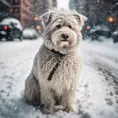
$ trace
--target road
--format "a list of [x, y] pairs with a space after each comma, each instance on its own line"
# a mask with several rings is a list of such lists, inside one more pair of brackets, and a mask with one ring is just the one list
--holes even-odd
[[41, 113], [39, 109], [35, 108], [24, 103], [22, 96], [23, 96], [24, 82], [30, 71], [32, 66], [33, 60], [34, 57], [40, 46], [42, 42], [41, 38], [38, 40], [27, 41], [19, 42], [18, 41], [12, 42], [0, 42], [0, 118], [118, 118], [118, 54], [117, 47], [118, 45], [114, 45], [98, 43], [92, 43], [87, 41], [83, 41], [81, 44], [81, 49], [80, 54], [82, 58], [82, 63], [83, 63], [80, 81], [79, 80], [77, 91], [77, 95], [78, 113], [68, 113], [60, 111], [55, 113], [52, 115], [46, 115]]

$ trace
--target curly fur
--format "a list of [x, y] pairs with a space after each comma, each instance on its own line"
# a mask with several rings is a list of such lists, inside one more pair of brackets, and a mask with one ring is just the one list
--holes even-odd
[[[27, 103], [35, 105], [43, 105], [43, 112], [46, 113], [52, 113], [57, 110], [61, 109], [68, 112], [71, 111], [77, 111], [75, 94], [78, 81], [80, 73], [81, 65], [81, 61], [80, 57], [76, 53], [79, 43], [82, 38], [81, 33], [80, 31], [82, 26], [85, 19], [85, 17], [81, 15], [76, 12], [70, 11], [72, 12], [62, 11], [53, 10], [46, 13], [42, 16], [41, 17], [44, 28], [44, 43], [43, 43], [35, 57], [34, 62], [31, 73], [30, 74], [26, 80], [25, 85], [25, 92], [24, 96]], [[64, 32], [68, 33], [69, 37], [68, 41], [64, 42], [62, 39], [61, 34]], [[55, 66], [58, 62], [60, 62], [53, 75], [50, 81], [49, 82], [48, 78], [51, 72]], [[51, 51], [53, 49], [61, 53], [65, 56], [61, 56]], [[57, 25], [61, 25], [61, 27], [57, 29]], [[68, 27], [68, 25], [70, 26], [72, 27]]]

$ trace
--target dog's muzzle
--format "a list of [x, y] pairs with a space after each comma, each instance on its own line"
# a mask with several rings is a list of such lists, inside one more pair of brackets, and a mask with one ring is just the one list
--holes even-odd
[[63, 41], [68, 41], [69, 35], [67, 33], [63, 33], [61, 34], [62, 40]]

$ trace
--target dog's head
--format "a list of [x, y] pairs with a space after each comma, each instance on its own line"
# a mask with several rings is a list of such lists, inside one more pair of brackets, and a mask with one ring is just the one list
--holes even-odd
[[87, 19], [86, 17], [80, 14], [75, 11], [71, 11], [57, 10], [52, 10], [42, 15], [40, 18], [42, 22], [44, 29], [44, 36], [45, 42], [44, 40], [44, 45], [50, 49], [55, 49], [55, 50], [60, 52], [64, 54], [71, 52], [76, 48], [82, 38], [81, 31], [83, 24], [84, 26], [84, 21], [88, 20]]

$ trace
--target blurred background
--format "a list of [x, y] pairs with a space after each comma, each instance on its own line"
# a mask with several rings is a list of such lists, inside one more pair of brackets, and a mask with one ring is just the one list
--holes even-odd
[[[6, 31], [1, 33], [0, 34], [0, 39], [1, 41], [3, 37], [7, 40], [12, 40], [18, 37], [20, 40], [27, 39], [35, 39], [39, 36], [42, 36], [42, 32], [43, 30], [40, 22], [39, 21], [39, 16], [49, 10], [47, 9], [51, 9], [54, 7], [70, 9], [74, 9], [78, 11], [80, 13], [88, 17], [88, 19], [87, 23], [86, 23], [83, 31], [84, 39], [87, 37], [91, 38], [91, 40], [96, 40], [101, 41], [104, 39], [100, 37], [111, 38], [113, 42], [116, 43], [118, 42], [118, 1], [116, 0], [63, 0], [14, 0], [0, 0], [0, 21], [2, 26], [0, 26], [0, 30], [4, 30]], [[17, 23], [13, 23], [10, 21], [12, 21], [16, 22], [13, 20], [16, 19], [21, 22], [17, 25], [21, 25], [20, 31], [15, 31], [19, 29], [16, 29], [12, 28], [12, 30], [8, 31], [10, 26], [15, 27]], [[12, 36], [13, 34], [17, 34], [15, 33], [17, 32], [19, 36]], [[7, 19], [7, 22], [3, 20]], [[6, 36], [4, 32], [7, 32]], [[8, 24], [8, 28], [7, 30], [7, 26]]]
[[[50, 9], [57, 6], [57, 1], [55, 0], [0, 0], [0, 17], [1, 25], [2, 25], [0, 29], [3, 30], [2, 32], [1, 35], [0, 39], [3, 38], [5, 38], [7, 40], [12, 40], [16, 38], [19, 38], [20, 40], [25, 39], [36, 39], [42, 33], [42, 29], [41, 25], [39, 21], [39, 16], [41, 15]], [[12, 36], [13, 34], [15, 35], [16, 33], [15, 34], [16, 28], [14, 31], [14, 28], [10, 28], [11, 24], [15, 26], [13, 26], [11, 27], [16, 27], [17, 25], [21, 27], [19, 32], [19, 34], [17, 33], [19, 36]], [[19, 21], [18, 23], [16, 20], [16, 18]], [[19, 28], [17, 26], [17, 31]], [[5, 33], [6, 32], [7, 33], [5, 36]], [[5, 30], [5, 31], [4, 33], [3, 31]], [[15, 22], [14, 20], [15, 18]], [[12, 31], [12, 35], [11, 33]]]
[[99, 38], [101, 37], [99, 36], [105, 36], [107, 38], [113, 37], [113, 42], [117, 42], [118, 40], [116, 37], [117, 34], [118, 36], [118, 30], [117, 32], [118, 26], [118, 0], [70, 0], [69, 3], [69, 8], [71, 9], [75, 9], [79, 12], [83, 14], [88, 17], [88, 20], [85, 27], [84, 32], [84, 36], [89, 36], [93, 39], [91, 40], [103, 40]]

